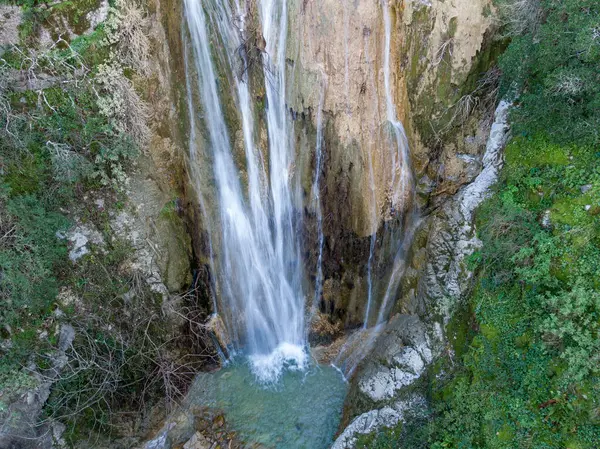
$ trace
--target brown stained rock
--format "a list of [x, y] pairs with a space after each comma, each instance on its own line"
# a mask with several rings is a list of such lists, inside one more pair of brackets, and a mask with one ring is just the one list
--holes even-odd
[[222, 428], [225, 424], [225, 420], [224, 415], [221, 414], [214, 418], [213, 423], [213, 428]]
[[232, 342], [225, 325], [220, 315], [216, 314], [213, 314], [206, 323], [206, 327], [208, 331], [217, 341], [219, 345], [221, 350], [226, 354], [228, 348]]
[[186, 442], [183, 446], [183, 449], [212, 449], [212, 443], [206, 439], [200, 432], [196, 432], [191, 439]]
[[[396, 212], [409, 207], [405, 198], [396, 198], [389, 194], [393, 171], [391, 144], [388, 129], [383, 69], [385, 29], [381, 4], [377, 2], [340, 2], [336, 0], [295, 0], [289, 6], [290, 23], [287, 58], [295, 63], [290, 68], [294, 82], [288, 100], [291, 109], [300, 114], [309, 110], [308, 118], [316, 127], [316, 116], [324, 86], [324, 109], [326, 126], [325, 198], [337, 226], [342, 226], [363, 237], [375, 233], [382, 221], [389, 220]], [[431, 133], [430, 113], [440, 114], [451, 105], [453, 95], [462, 87], [487, 42], [486, 35], [493, 26], [491, 0], [424, 1], [412, 0], [403, 2], [389, 1], [392, 32], [391, 38], [390, 73], [391, 92], [398, 120], [402, 121], [407, 132], [414, 168], [419, 175], [432, 158], [436, 149], [424, 145], [417, 129], [428, 129]], [[450, 39], [452, 46], [443, 62], [438, 62], [439, 50]], [[336, 213], [335, 201], [343, 205], [343, 214]], [[416, 119], [427, 123], [415, 123]], [[328, 202], [328, 194], [334, 199]]]

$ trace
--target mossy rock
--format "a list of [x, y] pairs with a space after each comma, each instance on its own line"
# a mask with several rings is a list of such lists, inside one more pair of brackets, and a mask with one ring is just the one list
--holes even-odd
[[175, 201], [167, 203], [156, 220], [156, 237], [158, 238], [160, 247], [164, 250], [163, 256], [159, 260], [159, 265], [164, 282], [170, 292], [175, 292], [183, 291], [192, 283], [192, 278], [190, 261], [191, 257], [191, 239], [186, 230], [185, 225], [182, 219], [177, 213], [175, 209]]

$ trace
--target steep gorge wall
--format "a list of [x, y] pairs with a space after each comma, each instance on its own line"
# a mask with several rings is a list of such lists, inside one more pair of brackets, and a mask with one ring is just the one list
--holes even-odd
[[[314, 181], [317, 126], [323, 127], [323, 157], [320, 191], [324, 238], [322, 311], [345, 327], [359, 326], [364, 319], [368, 286], [367, 269], [372, 237], [374, 241], [374, 298], [384, 295], [391, 258], [389, 232], [404, 225], [401, 212], [411, 209], [410, 191], [402, 198], [392, 199], [390, 184], [394, 173], [392, 159], [395, 146], [387, 119], [384, 73], [385, 51], [385, 30], [382, 4], [377, 1], [296, 1], [288, 2], [287, 83], [286, 96], [295, 134], [296, 167], [289, 167], [301, 186], [305, 228], [305, 262], [310, 280], [315, 279], [318, 247], [316, 218], [311, 189]], [[485, 146], [485, 132], [474, 118], [465, 123], [463, 119], [473, 108], [462, 100], [476, 89], [479, 77], [489, 66], [498, 45], [493, 39], [494, 24], [491, 0], [420, 1], [389, 1], [391, 23], [390, 89], [397, 116], [406, 130], [416, 186], [416, 200], [422, 211], [436, 208], [462, 185], [472, 180], [481, 168], [480, 158]], [[192, 58], [186, 33], [182, 31], [182, 2], [169, 2], [161, 14], [170, 54], [163, 67], [167, 67], [171, 100], [171, 120], [178, 121], [179, 153], [185, 155], [190, 131], [195, 136], [197, 149], [196, 160], [182, 164], [188, 172], [193, 163], [195, 173], [180, 172], [180, 190], [185, 190], [185, 207], [195, 248], [195, 266], [206, 272], [219, 247], [219, 240], [209, 241], [209, 229], [220, 224], [210, 223], [202, 209], [214, 208], [214, 180], [206, 133], [200, 120], [195, 120], [195, 130], [191, 131], [186, 102], [186, 82], [190, 84], [194, 104], [200, 103], [193, 64], [187, 64], [189, 80], [185, 77], [185, 58]], [[230, 87], [221, 91], [224, 111], [230, 126], [230, 137], [242, 180], [246, 175], [240, 118], [232, 96], [232, 74], [218, 68], [219, 85]], [[254, 95], [255, 143], [267, 161], [267, 134], [264, 119], [265, 97], [263, 71], [250, 68], [248, 79]], [[414, 260], [399, 295], [404, 298], [396, 310], [416, 310], [416, 285], [425, 259], [426, 229], [416, 233], [420, 247], [413, 248], [410, 258]], [[251, 1], [248, 14], [254, 29], [259, 15]], [[321, 106], [323, 123], [317, 123]]]
[[[394, 172], [392, 155], [396, 149], [387, 120], [384, 72], [385, 54], [385, 30], [382, 4], [376, 1], [308, 1], [294, 1], [289, 5], [288, 76], [288, 99], [290, 109], [305, 118], [298, 147], [303, 189], [308, 212], [307, 241], [316, 242], [315, 227], [310, 225], [314, 206], [310, 199], [314, 170], [318, 110], [323, 104], [324, 160], [320, 190], [324, 215], [323, 223], [325, 238], [323, 310], [341, 319], [345, 326], [357, 326], [364, 319], [367, 291], [367, 267], [371, 237], [376, 232], [374, 284], [384, 284], [391, 261], [385, 247], [388, 230], [404, 225], [396, 219], [412, 207], [409, 192], [399, 201], [392, 198], [391, 185]], [[481, 166], [478, 160], [485, 147], [485, 130], [478, 131], [477, 119], [457, 130], [471, 110], [465, 111], [465, 97], [477, 88], [477, 80], [490, 65], [497, 43], [493, 41], [494, 27], [491, 1], [407, 1], [389, 1], [391, 21], [390, 86], [397, 117], [403, 124], [407, 134], [412, 166], [416, 181], [416, 201], [422, 209], [436, 206], [463, 184], [471, 181]], [[315, 251], [309, 254], [309, 267], [317, 265]], [[377, 296], [382, 297], [386, 285], [375, 285]], [[475, 138], [465, 139], [468, 134], [475, 134]]]
[[[383, 220], [390, 220], [389, 186], [391, 181], [391, 144], [385, 135], [386, 109], [384, 82], [384, 19], [379, 1], [342, 1], [297, 1], [290, 5], [288, 57], [290, 83], [288, 97], [291, 108], [297, 111], [316, 111], [319, 107], [321, 91], [325, 91], [323, 106], [330, 129], [327, 138], [329, 157], [327, 195], [337, 197], [336, 189], [348, 190], [350, 211], [344, 214], [341, 224], [363, 237], [377, 231]], [[474, 85], [468, 76], [474, 71], [475, 79], [484, 68], [492, 29], [491, 2], [487, 0], [475, 1], [408, 1], [390, 1], [392, 28], [390, 59], [392, 94], [398, 117], [403, 123], [408, 135], [414, 169], [418, 176], [424, 175], [435, 156], [433, 133], [440, 135], [449, 120], [445, 113]], [[369, 159], [373, 165], [375, 206], [372, 201]]]
[[[444, 351], [451, 351], [460, 300], [468, 287], [469, 275], [464, 258], [478, 246], [472, 224], [472, 213], [463, 213], [463, 200], [479, 183], [478, 173], [497, 169], [501, 156], [484, 156], [490, 132], [495, 133], [501, 147], [505, 133], [505, 108], [496, 114], [497, 125], [492, 126], [494, 100], [485, 99], [486, 89], [493, 90], [494, 74], [485, 75], [504, 43], [497, 38], [492, 1], [450, 1], [391, 1], [391, 89], [398, 119], [403, 122], [408, 138], [420, 216], [412, 244], [405, 257], [405, 267], [397, 290], [392, 293], [392, 315], [397, 314], [383, 329], [366, 336], [356, 333], [358, 344], [368, 344], [374, 349], [357, 368], [344, 411], [343, 428], [349, 425], [334, 447], [352, 447], [356, 433], [365, 433], [383, 425], [392, 425], [416, 410], [426, 411], [426, 401], [418, 391], [426, 382], [427, 367]], [[372, 280], [374, 301], [384, 297], [392, 262], [386, 245], [399, 243], [389, 236], [404, 223], [395, 220], [398, 206], [390, 198], [393, 144], [386, 129], [384, 21], [382, 5], [377, 2], [305, 1], [291, 5], [288, 53], [290, 73], [289, 101], [292, 110], [305, 112], [315, 129], [318, 106], [323, 104], [326, 154], [321, 191], [325, 233], [324, 284], [321, 310], [348, 328], [355, 327], [363, 323], [367, 297], [369, 247], [372, 235], [376, 235]], [[313, 180], [314, 163], [306, 166], [303, 179]], [[310, 195], [310, 181], [303, 182], [306, 197]], [[314, 238], [314, 229], [308, 228], [308, 238]], [[404, 210], [410, 208], [405, 197]], [[482, 85], [482, 78], [491, 85]]]
[[[389, 234], [406, 224], [397, 218], [410, 208], [410, 194], [400, 201], [391, 199], [392, 155], [396, 144], [391, 140], [387, 119], [384, 71], [386, 39], [382, 4], [376, 1], [288, 1], [287, 84], [286, 96], [295, 134], [296, 166], [290, 169], [301, 185], [305, 227], [305, 262], [310, 280], [314, 280], [318, 247], [312, 186], [314, 180], [317, 127], [323, 126], [323, 161], [320, 190], [324, 237], [322, 311], [337, 330], [355, 327], [363, 323], [366, 305], [371, 240], [375, 242], [373, 273], [373, 297], [380, 300], [386, 291], [393, 249], [385, 247], [395, 243]], [[390, 74], [391, 93], [397, 116], [406, 129], [415, 181], [416, 201], [425, 218], [415, 232], [414, 245], [408, 250], [406, 268], [397, 292], [392, 292], [393, 312], [409, 313], [433, 320], [436, 299], [429, 295], [427, 270], [432, 271], [430, 239], [448, 219], [435, 212], [463, 185], [472, 181], [482, 168], [481, 158], [489, 130], [489, 118], [475, 108], [464, 110], [462, 101], [477, 89], [477, 81], [488, 68], [499, 45], [495, 38], [491, 0], [416, 1], [389, 1], [391, 23]], [[206, 132], [199, 120], [190, 120], [185, 89], [191, 88], [193, 102], [199, 102], [193, 65], [185, 60], [192, 57], [182, 17], [182, 1], [168, 1], [156, 11], [162, 25], [156, 29], [160, 64], [159, 89], [153, 89], [157, 115], [164, 119], [153, 142], [154, 165], [149, 180], [163, 173], [162, 185], [176, 185], [178, 210], [185, 218], [194, 250], [186, 249], [193, 266], [201, 276], [207, 296], [210, 292], [210, 258], [218, 252], [219, 241], [210, 241], [210, 228], [220, 223], [210, 223], [203, 208], [214, 208], [214, 182]], [[267, 160], [267, 138], [264, 120], [265, 97], [262, 70], [250, 70], [248, 79], [255, 97], [255, 143]], [[243, 137], [231, 91], [224, 88], [222, 101], [241, 178], [245, 177]], [[197, 160], [187, 159], [189, 133], [196, 138]], [[219, 69], [219, 84], [230, 86], [234, 75]], [[166, 171], [160, 167], [165, 156], [178, 160]], [[259, 20], [255, 4], [250, 2], [248, 18]], [[317, 122], [322, 107], [322, 124]]]
[[[290, 167], [302, 186], [305, 227], [306, 264], [309, 277], [315, 278], [317, 232], [311, 190], [314, 179], [317, 128], [322, 125], [324, 162], [320, 189], [325, 243], [323, 266], [324, 280], [321, 309], [336, 328], [326, 327], [326, 334], [340, 336], [342, 327], [353, 328], [363, 323], [367, 294], [367, 267], [371, 237], [375, 235], [377, 259], [373, 276], [383, 282], [390, 260], [385, 248], [390, 230], [403, 225], [396, 220], [397, 208], [409, 209], [408, 197], [395, 204], [390, 196], [392, 146], [387, 121], [384, 79], [385, 28], [382, 6], [376, 1], [295, 0], [288, 3], [287, 86], [288, 108], [294, 124], [297, 167]], [[396, 383], [379, 377], [382, 359], [396, 364], [398, 355], [423, 362], [414, 378], [423, 373], [426, 365], [444, 346], [444, 329], [454, 308], [443, 301], [449, 294], [443, 289], [448, 272], [461, 277], [462, 260], [453, 260], [453, 247], [458, 243], [451, 225], [455, 202], [452, 196], [477, 177], [483, 166], [482, 158], [490, 128], [490, 118], [480, 110], [464, 110], [462, 100], [477, 89], [477, 80], [489, 67], [499, 43], [495, 39], [491, 0], [407, 1], [391, 1], [391, 89], [397, 116], [406, 129], [416, 184], [416, 201], [424, 215], [406, 258], [407, 267], [397, 292], [393, 294], [393, 313], [400, 313], [373, 343], [377, 349], [358, 369], [345, 412], [344, 424], [372, 408], [379, 414], [378, 401], [365, 392], [371, 387], [384, 392], [383, 404], [394, 399]], [[208, 227], [219, 223], [207, 223], [201, 207], [212, 207], [209, 194], [203, 206], [197, 198], [214, 188], [205, 129], [196, 121], [195, 135], [200, 159], [180, 165], [180, 192], [194, 247], [194, 266], [206, 274], [210, 265]], [[162, 18], [171, 57], [164, 61], [170, 73], [165, 75], [170, 97], [170, 133], [177, 137], [178, 152], [185, 155], [190, 123], [186, 101], [186, 69], [193, 78], [195, 72], [184, 64], [187, 42], [181, 31], [181, 2], [172, 2], [163, 11]], [[256, 144], [265, 157], [268, 148], [263, 114], [265, 103], [262, 75], [254, 73], [249, 76], [255, 94]], [[230, 92], [224, 90], [224, 108], [232, 129], [239, 129], [239, 121]], [[242, 179], [245, 175], [243, 159], [243, 135], [232, 131], [231, 137]], [[423, 406], [422, 397], [402, 397], [402, 407]], [[223, 86], [230, 82], [230, 74], [218, 73]], [[196, 163], [199, 172], [189, 175], [190, 163]], [[384, 285], [375, 287], [374, 296], [381, 296]], [[323, 122], [318, 124], [319, 108], [323, 110]], [[194, 102], [199, 94], [192, 85]], [[392, 388], [391, 400], [386, 389]], [[401, 416], [396, 408], [393, 417]], [[206, 287], [211, 283], [207, 274]]]

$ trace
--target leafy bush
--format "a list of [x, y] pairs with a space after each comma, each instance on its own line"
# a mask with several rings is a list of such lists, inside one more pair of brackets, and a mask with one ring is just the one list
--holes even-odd
[[[504, 73], [502, 83], [504, 95], [511, 92], [519, 92], [518, 106], [513, 111], [515, 129], [518, 133], [531, 135], [541, 132], [547, 133], [551, 139], [559, 143], [572, 142], [595, 144], [600, 143], [600, 55], [600, 4], [595, 0], [540, 0], [541, 12], [534, 14], [542, 19], [539, 26], [530, 26], [526, 21], [512, 41], [505, 53], [500, 59], [500, 65]], [[535, 11], [535, 2], [504, 0], [499, 3], [505, 7], [505, 13], [514, 14], [516, 9], [507, 6], [529, 2]], [[515, 17], [508, 17], [506, 21], [521, 20]]]
[[591, 374], [599, 374], [600, 367], [600, 292], [577, 284], [569, 291], [562, 291], [554, 295], [547, 293], [544, 298], [539, 298], [548, 316], [542, 320], [538, 330], [542, 333], [543, 339], [547, 346], [560, 355], [566, 364], [565, 377], [572, 381], [581, 381]]

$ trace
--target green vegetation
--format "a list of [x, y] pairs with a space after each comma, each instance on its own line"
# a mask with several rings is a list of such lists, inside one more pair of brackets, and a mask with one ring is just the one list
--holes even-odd
[[477, 330], [453, 377], [434, 384], [432, 394], [436, 415], [432, 431], [433, 447], [532, 448], [594, 448], [600, 440], [600, 363], [600, 286], [597, 281], [600, 270], [600, 220], [596, 212], [585, 205], [598, 205], [600, 186], [597, 157], [591, 148], [559, 147], [544, 140], [519, 138], [509, 145], [503, 183], [498, 193], [478, 213], [478, 229], [484, 245], [478, 256], [477, 283], [470, 305], [477, 322]]
[[[0, 179], [0, 223], [2, 239], [0, 250], [0, 294], [5, 305], [0, 312], [3, 327], [16, 335], [17, 345], [26, 327], [35, 327], [52, 312], [51, 307], [57, 294], [62, 273], [69, 271], [66, 244], [56, 236], [69, 228], [70, 221], [63, 211], [71, 209], [82, 200], [82, 191], [102, 187], [103, 178], [114, 179], [122, 163], [135, 157], [137, 151], [135, 145], [127, 135], [118, 131], [108, 118], [101, 114], [97, 105], [93, 74], [88, 74], [78, 54], [71, 50], [48, 50], [27, 56], [18, 46], [5, 55], [0, 67], [0, 76], [7, 80], [11, 73], [8, 60], [14, 62], [20, 59], [20, 66], [36, 74], [51, 72], [56, 79], [51, 85], [38, 91], [10, 88], [8, 82], [4, 82], [0, 94], [2, 130], [0, 134], [0, 162], [3, 170]], [[9, 363], [4, 357], [1, 363]]]
[[[542, 132], [547, 134], [555, 141], [562, 143], [576, 142], [586, 144], [600, 144], [600, 72], [598, 68], [600, 61], [600, 38], [599, 7], [597, 0], [544, 0], [540, 1], [526, 0], [504, 0], [500, 3], [519, 4], [541, 4], [540, 12], [536, 13], [536, 7], [531, 7], [530, 17], [521, 19], [525, 24], [521, 34], [514, 37], [508, 50], [499, 61], [503, 72], [503, 93], [519, 92], [519, 102], [513, 113], [514, 129], [519, 133], [530, 135]], [[542, 21], [538, 27], [527, 22]]]
[[[174, 400], [191, 370], [166, 353], [169, 335], [162, 326], [161, 296], [152, 292], [130, 262], [134, 250], [111, 231], [109, 211], [117, 211], [127, 200], [123, 192], [132, 166], [149, 136], [147, 106], [138, 95], [130, 78], [148, 76], [148, 41], [145, 16], [140, 7], [128, 2], [112, 9], [106, 22], [87, 34], [65, 40], [53, 31], [62, 23], [57, 17], [62, 14], [76, 33], [89, 29], [80, 23], [89, 11], [97, 7], [98, 1], [83, 0], [54, 3], [31, 1], [19, 2], [25, 13], [21, 28], [21, 44], [0, 51], [0, 304], [0, 420], [10, 413], [9, 404], [38, 383], [29, 372], [34, 365], [42, 377], [53, 364], [61, 323], [71, 323], [76, 331], [74, 342], [67, 350], [68, 362], [54, 385], [45, 410], [46, 416], [68, 423], [67, 439], [87, 438], [91, 427], [106, 433], [116, 410], [135, 410], [156, 396]], [[93, 248], [75, 264], [69, 260], [66, 233], [77, 222], [98, 230], [104, 242], [101, 248]], [[42, 26], [50, 30], [54, 42], [46, 43], [37, 40]], [[102, 208], [92, 201], [102, 198]], [[127, 37], [122, 35], [126, 23]]]
[[445, 359], [431, 369], [429, 392], [432, 414], [429, 420], [416, 420], [362, 439], [360, 448], [486, 448], [495, 449], [534, 448], [594, 449], [600, 445], [600, 146], [600, 5], [597, 1], [563, 0], [513, 0], [500, 3], [506, 13], [520, 14], [507, 20], [514, 37], [501, 59], [503, 93], [516, 92], [520, 94], [511, 116], [514, 137], [506, 150], [506, 164], [496, 194], [477, 211], [477, 230], [484, 247], [472, 257], [477, 279], [467, 304], [472, 320], [465, 343], [454, 345], [454, 360]]

